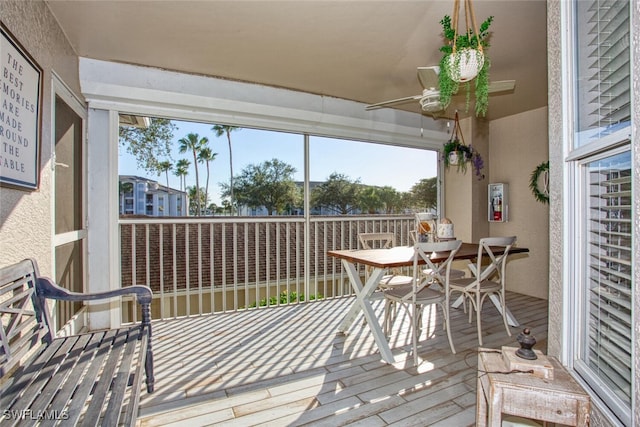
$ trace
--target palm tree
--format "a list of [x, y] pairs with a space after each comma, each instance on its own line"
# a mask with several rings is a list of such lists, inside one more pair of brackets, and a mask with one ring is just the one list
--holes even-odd
[[234, 195], [233, 174], [232, 149], [231, 139], [230, 136], [230, 132], [240, 129], [239, 127], [223, 125], [214, 125], [211, 129], [215, 132], [216, 138], [226, 134], [228, 142], [229, 152], [230, 178], [230, 205], [232, 210], [235, 203]]
[[176, 163], [176, 167], [174, 173], [180, 180], [180, 190], [185, 192], [186, 182], [186, 177], [188, 174], [188, 169], [191, 163], [188, 159], [181, 159]]
[[189, 214], [194, 215], [200, 215], [202, 203], [203, 203], [203, 189], [199, 189], [194, 186], [190, 186], [185, 189], [188, 195], [188, 208]]
[[166, 176], [166, 180], [167, 192], [170, 192], [169, 188], [169, 184], [168, 173], [171, 169], [173, 165], [170, 161], [166, 160], [165, 161], [159, 162], [157, 168], [160, 175], [163, 171], [164, 172]]
[[210, 176], [210, 162], [214, 160], [218, 153], [213, 153], [209, 147], [203, 147], [200, 151], [198, 157], [198, 161], [202, 163], [202, 162], [206, 163], [207, 174], [206, 179], [205, 194], [204, 198], [205, 204], [205, 209], [206, 209], [208, 201], [209, 178]]
[[199, 193], [200, 189], [199, 182], [199, 178], [197, 162], [197, 157], [200, 150], [209, 143], [207, 137], [200, 138], [198, 134], [194, 133], [190, 133], [184, 138], [182, 138], [178, 141], [180, 154], [190, 150], [192, 150], [195, 169], [196, 184], [195, 189], [195, 193], [197, 204], [197, 216], [201, 216], [201, 198]]

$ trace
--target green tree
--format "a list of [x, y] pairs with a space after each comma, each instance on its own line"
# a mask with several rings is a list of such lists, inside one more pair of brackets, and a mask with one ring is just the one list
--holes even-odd
[[127, 182], [119, 181], [120, 206], [121, 210], [120, 212], [123, 213], [124, 211], [124, 204], [125, 206], [124, 198], [126, 194], [131, 193], [132, 193], [133, 189], [133, 183], [129, 182]]
[[188, 169], [191, 163], [188, 159], [181, 159], [176, 163], [176, 167], [173, 174], [180, 178], [180, 190], [185, 192], [186, 184], [186, 177], [188, 174]]
[[165, 161], [159, 162], [158, 165], [158, 170], [159, 174], [163, 173], [164, 172], [166, 177], [166, 181], [167, 191], [169, 191], [169, 180], [168, 175], [169, 177], [169, 171], [172, 169], [173, 165], [170, 161], [166, 160]]
[[379, 209], [383, 207], [383, 204], [380, 198], [379, 191], [378, 187], [368, 186], [364, 186], [360, 191], [358, 195], [358, 204], [360, 208], [363, 213], [375, 214]]
[[402, 203], [402, 198], [401, 194], [394, 188], [389, 186], [385, 186], [378, 189], [378, 196], [383, 206], [384, 211], [388, 214], [400, 212], [403, 208]]
[[198, 206], [197, 215], [201, 215], [201, 210], [202, 202], [200, 194], [199, 177], [197, 159], [199, 151], [208, 144], [208, 140], [206, 137], [200, 138], [198, 134], [194, 133], [189, 133], [186, 137], [182, 138], [178, 141], [180, 154], [189, 151], [193, 152], [193, 157], [195, 169], [196, 186], [195, 187], [195, 198]]
[[410, 191], [413, 196], [414, 205], [420, 209], [435, 209], [437, 206], [437, 177], [433, 177], [421, 180], [412, 187]]
[[120, 181], [119, 184], [119, 193], [122, 195], [129, 193], [131, 193], [133, 190], [133, 183]]
[[120, 145], [126, 148], [127, 152], [134, 156], [139, 167], [149, 172], [158, 172], [159, 158], [166, 158], [170, 156], [173, 131], [177, 128], [170, 120], [157, 118], [151, 118], [149, 126], [144, 128], [131, 126], [119, 126], [119, 139]]
[[[265, 206], [270, 216], [274, 212], [281, 214], [298, 202], [297, 198], [299, 191], [293, 179], [296, 169], [292, 166], [277, 159], [273, 159], [257, 165], [247, 165], [239, 175], [235, 177], [235, 187], [236, 202], [254, 208]], [[222, 182], [223, 196], [230, 195], [230, 186]]]
[[226, 135], [228, 143], [229, 153], [230, 178], [229, 187], [230, 207], [231, 205], [232, 209], [235, 204], [234, 191], [234, 175], [233, 170], [232, 149], [232, 145], [230, 133], [233, 131], [240, 129], [239, 127], [223, 125], [215, 125], [211, 128], [214, 132], [216, 137], [221, 137], [222, 135]]
[[312, 201], [312, 206], [317, 207], [324, 207], [340, 214], [350, 214], [358, 205], [359, 180], [352, 181], [348, 176], [334, 172], [329, 177], [327, 181], [314, 188], [311, 195]]
[[233, 211], [233, 209], [228, 199], [224, 199], [223, 201], [222, 199], [222, 209], [223, 213], [228, 212], [229, 215], [231, 215]]
[[206, 168], [207, 176], [206, 174], [205, 196], [204, 198], [206, 207], [208, 200], [209, 181], [210, 175], [210, 162], [216, 159], [217, 153], [213, 153], [210, 147], [202, 147], [198, 154], [198, 161], [206, 164]]
[[204, 204], [204, 192], [202, 188], [198, 189], [198, 188], [194, 186], [190, 186], [186, 188], [189, 199], [189, 204], [188, 208], [189, 212], [189, 215], [194, 216], [200, 215], [201, 211], [201, 208]]

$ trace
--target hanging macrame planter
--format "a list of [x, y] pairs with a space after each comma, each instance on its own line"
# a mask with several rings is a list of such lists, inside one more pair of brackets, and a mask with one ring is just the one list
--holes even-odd
[[451, 79], [460, 83], [470, 81], [476, 77], [484, 65], [484, 55], [482, 50], [474, 49], [462, 49], [452, 53], [449, 57], [449, 64], [451, 72]]
[[450, 166], [455, 166], [458, 172], [466, 173], [468, 162], [472, 163], [476, 176], [479, 180], [484, 178], [482, 171], [484, 164], [483, 160], [479, 152], [470, 145], [465, 144], [459, 120], [459, 116], [457, 112], [455, 114], [453, 131], [450, 140], [445, 143], [443, 147], [443, 160], [446, 169]]
[[[467, 27], [467, 35], [469, 39], [476, 38], [477, 44], [477, 48], [465, 48], [459, 49], [456, 45], [458, 32], [459, 0], [455, 0], [452, 22], [455, 33], [453, 41], [452, 52], [449, 57], [449, 67], [451, 79], [457, 82], [467, 82], [476, 77], [484, 65], [485, 59], [472, 5], [470, 0], [465, 0], [465, 19]], [[474, 31], [471, 32], [470, 23]]]
[[443, 157], [444, 163], [447, 168], [452, 165], [457, 166], [457, 170], [461, 172], [466, 172], [467, 164], [472, 158], [473, 154], [472, 148], [465, 144], [460, 125], [458, 113], [456, 111], [454, 122], [453, 132], [450, 140], [443, 146]]

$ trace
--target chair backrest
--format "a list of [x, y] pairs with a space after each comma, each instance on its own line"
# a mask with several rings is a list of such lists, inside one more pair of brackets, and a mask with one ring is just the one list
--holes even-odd
[[387, 249], [395, 246], [395, 234], [386, 232], [384, 233], [359, 233], [358, 237], [360, 244], [363, 249], [372, 249], [383, 248]]
[[[448, 287], [451, 264], [462, 243], [461, 239], [456, 241], [430, 242], [419, 242], [414, 245], [414, 263], [413, 267], [414, 273], [414, 292], [418, 292], [424, 287], [437, 280], [448, 292]], [[431, 255], [434, 253], [442, 253], [449, 252], [446, 260], [436, 263], [431, 260]], [[419, 263], [422, 261], [426, 264], [424, 266]], [[421, 278], [420, 282], [417, 281]], [[427, 272], [427, 274], [422, 273]]]
[[[488, 279], [497, 273], [499, 282], [504, 285], [504, 281], [506, 268], [506, 260], [509, 252], [516, 240], [516, 236], [508, 237], [492, 237], [484, 238], [479, 241], [478, 255], [474, 272], [472, 268], [472, 272], [480, 282]], [[488, 258], [490, 263], [483, 264], [483, 258]], [[496, 254], [496, 248], [500, 248], [501, 254]]]

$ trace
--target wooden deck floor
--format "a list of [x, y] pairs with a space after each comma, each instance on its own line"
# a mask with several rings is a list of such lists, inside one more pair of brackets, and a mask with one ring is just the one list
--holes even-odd
[[[352, 297], [307, 304], [175, 320], [154, 323], [154, 343], [156, 391], [149, 396], [143, 391], [138, 426], [203, 425], [237, 426], [265, 425], [272, 426], [314, 425], [411, 426], [469, 426], [475, 424], [476, 358], [477, 339], [475, 321], [469, 324], [463, 310], [452, 310], [452, 326], [457, 354], [451, 354], [441, 322], [441, 314], [426, 311], [419, 351], [422, 363], [414, 368], [408, 331], [408, 321], [398, 318], [390, 343], [397, 363], [390, 365], [382, 361], [368, 329], [361, 320], [356, 321], [346, 337], [336, 333], [339, 324], [352, 302]], [[547, 301], [511, 293], [507, 297], [507, 304], [522, 326], [530, 327], [538, 342], [536, 348], [546, 352], [547, 322]], [[503, 345], [517, 346], [515, 339], [522, 328], [512, 328], [512, 337], [508, 336], [496, 309], [489, 302], [483, 311], [483, 347], [499, 348]], [[382, 304], [377, 304], [377, 313], [382, 314]]]

